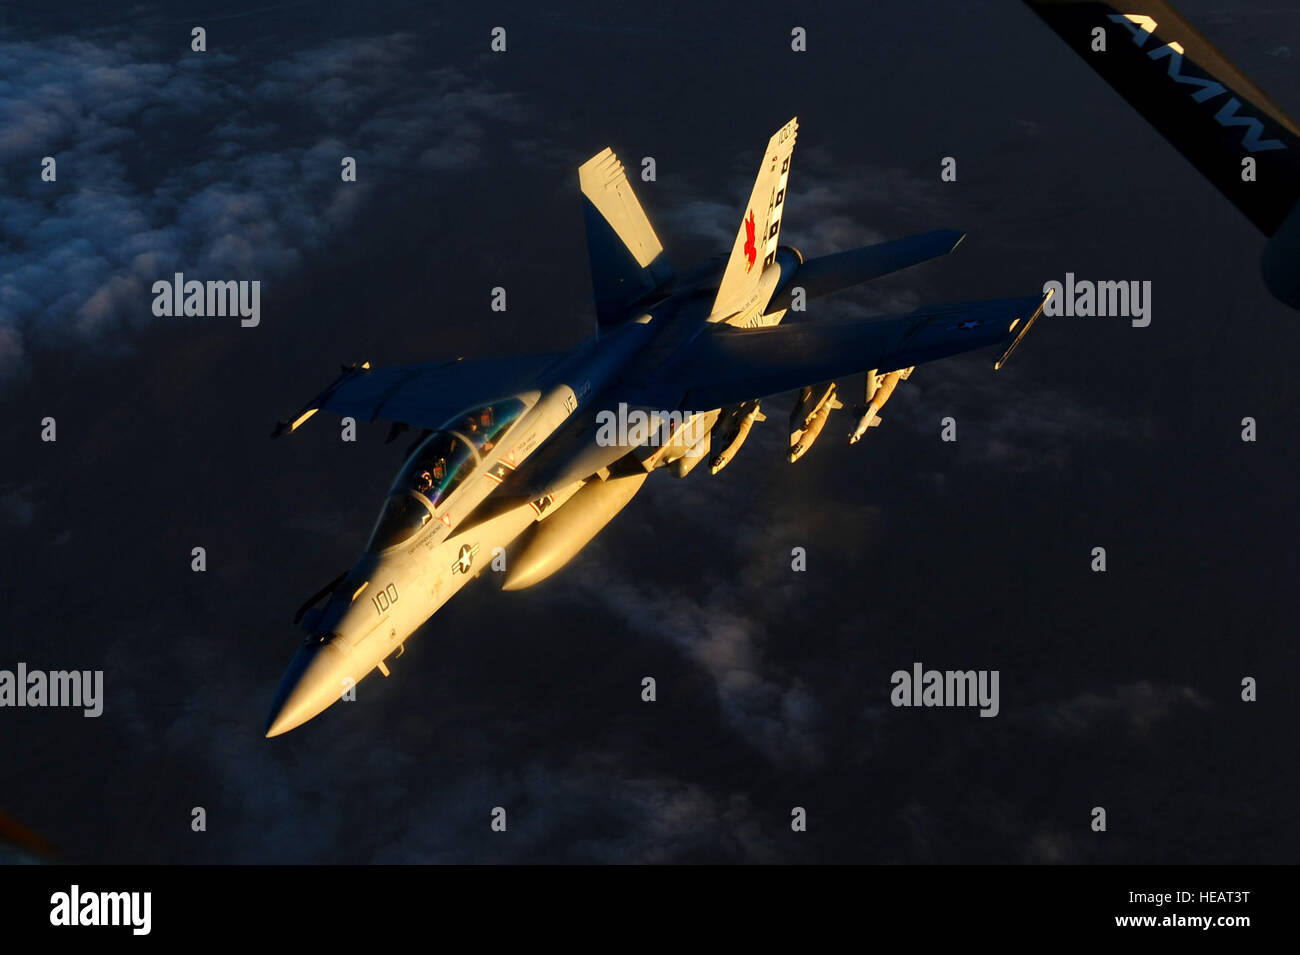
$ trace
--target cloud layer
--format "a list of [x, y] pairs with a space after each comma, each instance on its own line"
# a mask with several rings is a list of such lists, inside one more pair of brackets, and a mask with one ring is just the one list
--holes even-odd
[[[298, 51], [279, 60], [243, 62], [223, 53], [184, 53], [171, 60], [152, 59], [130, 42], [95, 43], [69, 37], [0, 43], [6, 70], [0, 81], [0, 164], [11, 187], [0, 200], [0, 382], [12, 375], [31, 345], [73, 344], [112, 349], [123, 341], [122, 329], [151, 320], [152, 282], [180, 270], [192, 278], [268, 280], [291, 274], [310, 255], [337, 240], [387, 175], [443, 173], [476, 161], [484, 124], [512, 116], [512, 97], [473, 84], [458, 70], [424, 66], [413, 38], [397, 33]], [[358, 160], [358, 182], [342, 183], [339, 164], [345, 155]], [[45, 155], [57, 161], [57, 182], [40, 180]]]

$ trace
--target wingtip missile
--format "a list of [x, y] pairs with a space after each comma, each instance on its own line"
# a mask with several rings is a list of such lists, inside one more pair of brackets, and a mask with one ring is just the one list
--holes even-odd
[[[1020, 327], [1014, 338], [1000, 357], [995, 361], [994, 366], [995, 371], [1000, 370], [1007, 362], [1044, 310], [1047, 303], [1052, 297], [1055, 292], [1055, 288], [1048, 288], [1042, 300], [1035, 311]], [[1017, 318], [1012, 321], [1008, 331], [1015, 331], [1021, 319]]]
[[319, 411], [344, 383], [370, 370], [371, 366], [369, 360], [359, 364], [355, 362], [340, 365], [340, 373], [336, 380], [323, 390], [305, 406], [292, 421], [282, 420], [277, 422], [271, 434], [272, 439], [278, 438], [285, 434], [294, 432]]
[[277, 422], [271, 436], [273, 439], [296, 430], [309, 419], [316, 414], [319, 409], [315, 407], [311, 407], [306, 409], [295, 418], [292, 422], [288, 421], [281, 421]]

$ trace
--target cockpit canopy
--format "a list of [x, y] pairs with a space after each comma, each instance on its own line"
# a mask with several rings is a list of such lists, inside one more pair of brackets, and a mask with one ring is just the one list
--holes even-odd
[[452, 431], [440, 431], [434, 433], [420, 445], [399, 474], [390, 493], [395, 494], [410, 491], [420, 495], [432, 510], [472, 473], [477, 464], [476, 450], [464, 436]]
[[468, 438], [480, 455], [485, 456], [490, 453], [508, 429], [522, 414], [527, 406], [523, 399], [511, 398], [480, 407], [445, 425], [443, 430], [453, 430]]
[[456, 417], [422, 442], [399, 473], [373, 532], [369, 548], [373, 552], [396, 546], [413, 536], [431, 520], [454, 492], [477, 468], [483, 457], [491, 453], [504, 435], [525, 410], [527, 404], [519, 398], [508, 398], [477, 408]]

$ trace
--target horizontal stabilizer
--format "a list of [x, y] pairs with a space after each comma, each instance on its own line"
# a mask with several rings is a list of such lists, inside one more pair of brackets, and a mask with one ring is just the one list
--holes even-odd
[[766, 312], [773, 313], [789, 308], [795, 287], [803, 288], [807, 302], [952, 252], [965, 237], [965, 233], [955, 230], [940, 230], [928, 233], [814, 258], [803, 263], [767, 307]]

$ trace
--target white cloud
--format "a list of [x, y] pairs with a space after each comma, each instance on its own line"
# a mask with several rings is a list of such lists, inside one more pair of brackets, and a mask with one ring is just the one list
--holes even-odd
[[[306, 49], [275, 63], [243, 63], [219, 54], [150, 63], [129, 43], [101, 44], [65, 37], [36, 42], [0, 42], [6, 75], [0, 80], [0, 163], [12, 187], [0, 201], [0, 381], [22, 363], [29, 343], [102, 345], [124, 327], [153, 322], [151, 282], [180, 270], [190, 277], [269, 280], [293, 272], [314, 251], [336, 242], [386, 175], [404, 171], [445, 172], [477, 161], [485, 124], [517, 118], [512, 97], [478, 86], [457, 70], [428, 67], [414, 38], [397, 34]], [[339, 176], [342, 155], [358, 158], [359, 182], [343, 185]], [[41, 157], [57, 159], [58, 181], [40, 181]]]

